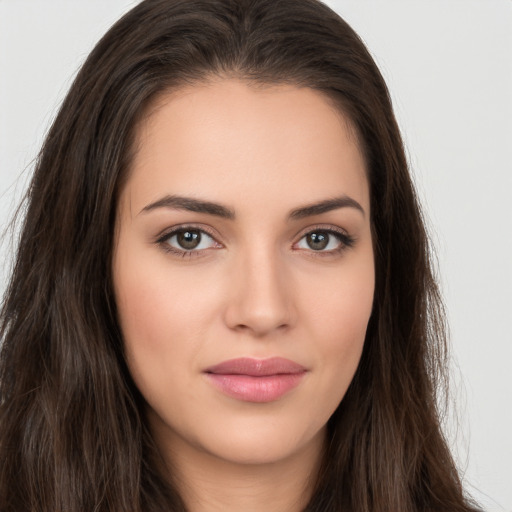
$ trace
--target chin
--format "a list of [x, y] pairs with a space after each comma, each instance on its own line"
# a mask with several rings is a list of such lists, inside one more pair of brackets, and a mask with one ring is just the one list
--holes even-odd
[[195, 431], [191, 432], [189, 428], [184, 428], [178, 423], [170, 424], [152, 411], [148, 411], [148, 418], [153, 432], [159, 445], [164, 447], [168, 445], [170, 452], [176, 453], [182, 450], [189, 457], [194, 457], [199, 454], [210, 456], [212, 461], [243, 465], [263, 465], [272, 464], [299, 456], [303, 457], [305, 452], [310, 452], [314, 458], [321, 452], [324, 444], [326, 432], [325, 422], [320, 421], [308, 424], [301, 418], [285, 414], [277, 407], [269, 407], [256, 406], [250, 414], [218, 415], [215, 420], [203, 418], [198, 420]]
[[245, 465], [266, 465], [281, 462], [287, 459], [292, 459], [305, 451], [309, 450], [314, 446], [322, 446], [324, 435], [319, 433], [311, 439], [293, 439], [284, 432], [253, 435], [233, 437], [229, 438], [223, 443], [219, 442], [216, 446], [212, 447], [212, 454], [219, 458], [231, 463]]

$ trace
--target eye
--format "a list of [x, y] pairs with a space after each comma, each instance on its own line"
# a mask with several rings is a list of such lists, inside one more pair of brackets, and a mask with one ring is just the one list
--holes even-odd
[[202, 229], [187, 227], [173, 230], [169, 233], [167, 233], [158, 240], [158, 243], [163, 246], [165, 250], [182, 255], [189, 255], [190, 253], [208, 249], [221, 247], [221, 245], [211, 236]]
[[353, 245], [354, 239], [344, 233], [328, 229], [316, 229], [309, 232], [301, 238], [296, 247], [302, 249], [311, 250], [316, 252], [335, 253]]

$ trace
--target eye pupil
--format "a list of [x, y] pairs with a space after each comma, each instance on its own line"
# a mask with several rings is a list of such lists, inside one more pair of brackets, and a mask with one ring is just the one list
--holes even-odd
[[326, 248], [329, 242], [329, 234], [326, 232], [319, 231], [317, 232], [309, 233], [307, 236], [307, 243], [310, 248], [314, 250], [321, 250]]
[[182, 248], [188, 250], [196, 248], [200, 244], [201, 240], [201, 235], [200, 231], [185, 230], [187, 231], [182, 231], [177, 234], [177, 241]]

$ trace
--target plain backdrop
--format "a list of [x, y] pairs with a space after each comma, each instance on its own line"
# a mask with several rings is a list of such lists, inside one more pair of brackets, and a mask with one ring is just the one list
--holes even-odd
[[[457, 410], [445, 427], [468, 489], [490, 511], [512, 511], [512, 205], [512, 0], [331, 0], [326, 2], [351, 24], [367, 44], [387, 80], [407, 148], [409, 161], [437, 251], [442, 287], [448, 311], [453, 351], [452, 372], [452, 397]], [[133, 0], [0, 0], [0, 229], [4, 229], [30, 175], [34, 157], [76, 71], [92, 47], [113, 22], [137, 2]], [[0, 253], [0, 291], [4, 290], [10, 252], [7, 238]]]

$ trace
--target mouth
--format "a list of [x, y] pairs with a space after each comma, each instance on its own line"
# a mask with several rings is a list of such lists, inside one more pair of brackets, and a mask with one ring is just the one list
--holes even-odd
[[307, 372], [306, 368], [299, 364], [287, 359], [276, 357], [262, 360], [249, 358], [242, 358], [226, 361], [206, 369], [204, 373], [211, 384], [217, 389], [229, 397], [248, 402], [263, 403], [276, 401], [298, 386]]

